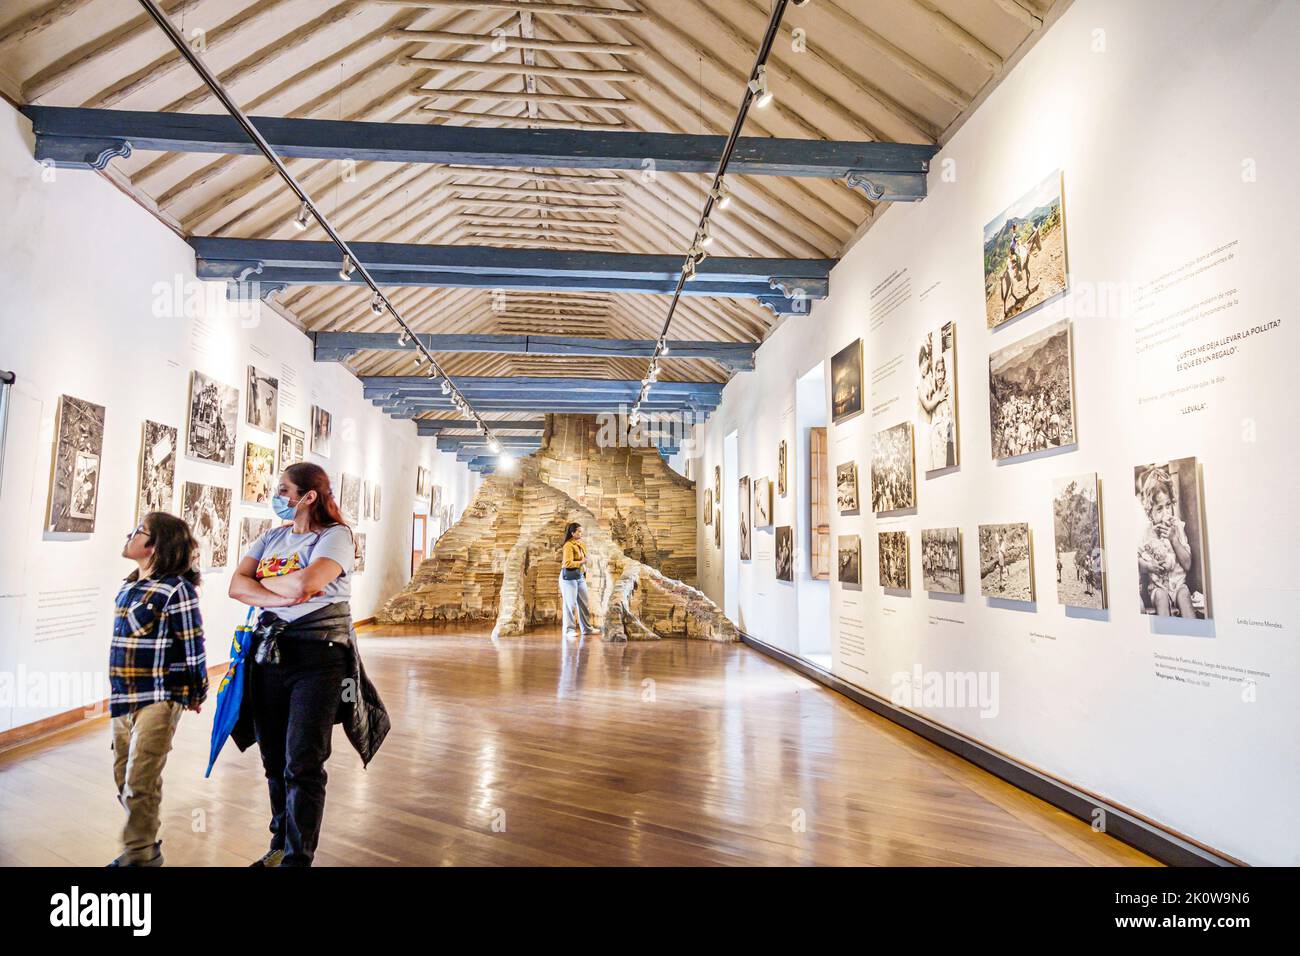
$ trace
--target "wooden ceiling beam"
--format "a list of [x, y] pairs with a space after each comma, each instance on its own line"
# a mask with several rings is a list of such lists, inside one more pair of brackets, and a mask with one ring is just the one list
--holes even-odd
[[434, 9], [455, 8], [497, 10], [566, 17], [586, 17], [606, 19], [643, 20], [648, 16], [645, 12], [635, 9], [546, 2], [522, 2], [518, 0], [370, 0], [368, 2], [398, 6]]
[[[520, 64], [492, 61], [434, 59], [406, 56], [397, 61], [399, 65], [432, 71], [455, 68], [473, 73], [518, 75], [524, 71]], [[636, 71], [599, 69], [534, 66], [528, 68], [528, 72], [540, 77], [551, 78], [569, 78], [595, 82], [643, 84], [647, 82], [646, 77]]]
[[493, 50], [508, 49], [532, 49], [553, 52], [575, 52], [603, 54], [621, 56], [640, 56], [645, 52], [638, 47], [626, 44], [585, 41], [574, 41], [535, 39], [498, 34], [481, 35], [432, 30], [405, 29], [390, 31], [388, 38], [407, 42], [431, 44], [458, 44], [468, 46], [491, 46]]

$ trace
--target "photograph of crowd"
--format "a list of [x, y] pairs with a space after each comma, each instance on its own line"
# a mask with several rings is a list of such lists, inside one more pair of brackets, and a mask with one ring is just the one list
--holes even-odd
[[146, 514], [154, 511], [173, 512], [178, 436], [178, 429], [146, 419], [142, 428], [142, 444], [136, 515], [137, 522]]
[[921, 530], [921, 541], [923, 585], [925, 591], [935, 593], [960, 594], [964, 591], [962, 570], [961, 531], [956, 527]]
[[793, 580], [793, 541], [792, 528], [788, 526], [778, 526], [775, 531], [775, 552], [776, 580], [789, 582]]
[[1062, 320], [1009, 346], [991, 353], [989, 360], [989, 387], [991, 439], [993, 459], [1002, 460], [1054, 448], [1072, 446], [1076, 441], [1072, 373], [1071, 327], [1069, 320]]
[[1062, 206], [1062, 175], [1058, 169], [988, 223], [983, 229], [983, 252], [987, 326], [994, 328], [1014, 317], [1027, 313], [1064, 293], [1067, 283], [1065, 230]]
[[1107, 606], [1103, 572], [1103, 543], [1098, 480], [1096, 473], [1054, 479], [1053, 486], [1055, 567], [1058, 602], [1067, 606], [1102, 609]]
[[861, 544], [859, 535], [840, 535], [837, 542], [838, 548], [838, 580], [840, 584], [852, 587], [861, 587]]
[[238, 390], [215, 380], [197, 371], [192, 371], [191, 378], [186, 454], [190, 457], [225, 465], [233, 465], [235, 461], [236, 432], [238, 413]]
[[837, 506], [841, 515], [859, 514], [859, 492], [858, 471], [856, 461], [850, 461], [836, 466], [836, 477]]
[[1138, 540], [1138, 583], [1143, 612], [1160, 616], [1177, 616], [1189, 621], [1211, 617], [1206, 566], [1205, 528], [1201, 502], [1199, 472], [1197, 458], [1185, 458], [1135, 467], [1135, 495], [1140, 511], [1141, 529]]
[[907, 509], [916, 505], [915, 488], [913, 427], [910, 421], [901, 423], [874, 434], [871, 474], [872, 511], [878, 514]]
[[186, 481], [183, 487], [181, 516], [189, 525], [198, 545], [199, 567], [202, 571], [226, 567], [229, 560], [230, 529], [232, 489]]
[[1032, 541], [1028, 523], [1013, 524], [980, 525], [978, 530], [980, 559], [981, 593], [985, 596], [1025, 602], [1035, 601], [1035, 586], [1032, 563]]
[[878, 533], [879, 571], [879, 583], [884, 588], [892, 590], [908, 590], [910, 586], [909, 563], [909, 544], [907, 532], [901, 531], [889, 531]]
[[831, 360], [832, 413], [833, 424], [838, 424], [860, 413], [863, 408], [862, 375], [862, 346], [861, 339], [857, 339], [834, 355]]
[[103, 449], [106, 407], [66, 395], [61, 395], [57, 404], [51, 486], [48, 502], [47, 532], [89, 533], [95, 531], [101, 458]]
[[919, 452], [924, 470], [929, 472], [959, 465], [958, 448], [955, 336], [955, 323], [949, 322], [929, 333], [922, 339], [918, 355], [918, 376], [917, 393], [922, 446]]
[[246, 420], [249, 425], [270, 432], [276, 432], [278, 420], [278, 379], [268, 375], [249, 365], [247, 369], [246, 410]]

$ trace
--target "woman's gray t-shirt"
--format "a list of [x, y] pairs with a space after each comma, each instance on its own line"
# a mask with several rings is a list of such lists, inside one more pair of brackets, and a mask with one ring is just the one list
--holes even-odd
[[322, 592], [304, 603], [266, 610], [286, 621], [292, 621], [332, 603], [350, 600], [350, 579], [354, 566], [354, 545], [351, 531], [346, 525], [335, 525], [318, 532], [294, 533], [292, 524], [268, 530], [252, 542], [242, 557], [251, 557], [258, 562], [256, 576], [259, 580], [302, 570], [318, 558], [329, 558], [338, 563], [343, 570]]

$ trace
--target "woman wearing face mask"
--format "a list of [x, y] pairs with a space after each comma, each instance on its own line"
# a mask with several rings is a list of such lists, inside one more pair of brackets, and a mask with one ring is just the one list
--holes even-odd
[[262, 609], [250, 648], [250, 666], [239, 722], [231, 736], [242, 751], [257, 739], [268, 782], [272, 815], [270, 849], [254, 866], [311, 866], [322, 823], [333, 724], [343, 721], [348, 737], [367, 764], [390, 727], [381, 701], [363, 673], [352, 627], [349, 600], [355, 548], [352, 531], [343, 520], [323, 468], [306, 462], [289, 466], [282, 475], [272, 505], [277, 516], [291, 523], [269, 530], [253, 542], [242, 557], [228, 589], [231, 598]]

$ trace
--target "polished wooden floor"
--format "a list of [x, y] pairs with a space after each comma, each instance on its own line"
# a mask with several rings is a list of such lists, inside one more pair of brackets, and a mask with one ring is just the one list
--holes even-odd
[[[367, 634], [362, 655], [393, 717], [394, 731], [368, 771], [337, 728], [318, 865], [1151, 865], [1153, 861], [746, 647], [674, 641], [651, 644], [562, 643], [554, 631], [494, 643], [482, 632], [410, 630]], [[116, 855], [121, 813], [114, 799], [108, 726], [103, 720], [0, 755], [0, 865], [101, 865]], [[228, 746], [210, 780], [202, 779], [211, 715], [184, 716], [165, 776], [163, 842], [168, 865], [246, 865], [267, 847], [268, 804], [258, 756]]]

